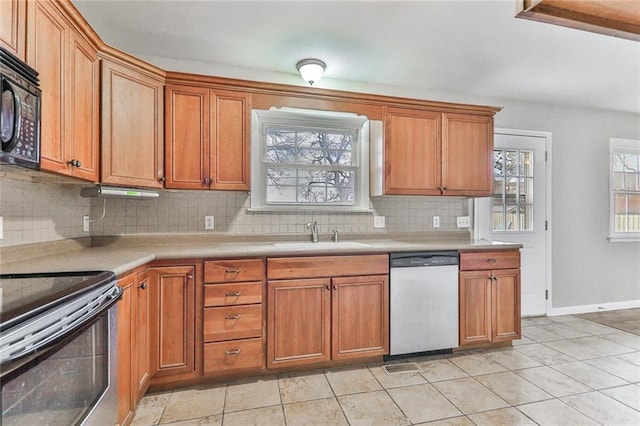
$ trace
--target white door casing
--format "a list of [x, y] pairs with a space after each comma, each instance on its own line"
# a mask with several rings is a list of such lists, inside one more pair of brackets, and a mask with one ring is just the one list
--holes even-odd
[[522, 244], [521, 255], [521, 316], [545, 315], [551, 309], [551, 228], [550, 219], [551, 215], [550, 168], [551, 134], [546, 132], [504, 129], [496, 129], [494, 135], [494, 150], [509, 149], [533, 152], [533, 210], [532, 230], [520, 231], [517, 223], [513, 228], [502, 231], [493, 231], [492, 197], [476, 198], [474, 202], [474, 238], [517, 243]]

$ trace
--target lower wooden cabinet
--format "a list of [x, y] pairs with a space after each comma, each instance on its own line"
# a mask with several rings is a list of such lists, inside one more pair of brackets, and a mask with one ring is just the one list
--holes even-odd
[[201, 373], [201, 342], [201, 316], [196, 314], [196, 307], [202, 304], [201, 275], [201, 261], [192, 264], [156, 265], [149, 269], [149, 320], [150, 328], [149, 339], [151, 384], [195, 378]]
[[123, 295], [118, 305], [118, 420], [119, 424], [129, 424], [132, 420], [138, 403], [148, 388], [150, 375], [149, 371], [148, 330], [148, 292], [147, 288], [148, 276], [146, 272], [133, 272], [118, 279], [118, 285], [123, 288]]
[[[268, 260], [268, 276], [306, 276], [310, 278], [267, 280], [267, 368], [273, 368], [311, 364], [333, 360], [364, 358], [388, 354], [389, 344], [388, 314], [389, 310], [388, 255], [371, 255], [307, 258], [281, 258]], [[382, 275], [330, 277], [315, 278], [314, 275], [347, 275], [366, 268], [368, 262], [370, 270]], [[335, 265], [348, 264], [350, 259], [359, 268], [335, 270]], [[291, 264], [297, 264], [298, 268], [291, 268]]]
[[[461, 253], [460, 258], [461, 271], [459, 276], [460, 328], [460, 346], [483, 345], [510, 341], [521, 337], [520, 298], [520, 262], [519, 251], [507, 251], [503, 252]], [[470, 268], [474, 270], [464, 270]]]

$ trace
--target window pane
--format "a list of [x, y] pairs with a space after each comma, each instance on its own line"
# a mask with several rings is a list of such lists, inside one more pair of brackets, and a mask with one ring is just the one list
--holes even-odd
[[511, 200], [511, 202], [515, 202], [516, 197], [518, 192], [517, 183], [518, 185], [518, 179], [516, 178], [507, 178], [506, 181], [506, 194], [507, 200]]
[[519, 210], [520, 216], [519, 225], [520, 231], [533, 231], [533, 205], [521, 205]]
[[494, 176], [503, 176], [505, 175], [504, 168], [504, 160], [505, 154], [503, 150], [494, 150]]
[[640, 156], [633, 154], [628, 154], [628, 153], [624, 155], [624, 171], [627, 172], [638, 172], [638, 157]]
[[640, 194], [629, 194], [628, 197], [628, 232], [640, 232]]
[[520, 203], [533, 204], [533, 178], [520, 178], [520, 194], [519, 201]]
[[520, 151], [520, 176], [533, 176], [533, 151]]
[[618, 172], [614, 172], [612, 177], [613, 179], [612, 186], [613, 184], [613, 190], [623, 190], [624, 188], [624, 173]]
[[623, 170], [623, 162], [624, 154], [622, 153], [613, 153], [613, 171], [616, 172], [622, 172]]
[[635, 191], [640, 190], [638, 186], [638, 177], [639, 175], [635, 173], [624, 173], [624, 189], [631, 191]]
[[505, 172], [507, 176], [516, 176], [518, 173], [518, 151], [510, 150], [506, 150], [506, 157]]
[[493, 195], [494, 200], [501, 203], [503, 199], [504, 191], [504, 179], [499, 177], [495, 177], [497, 178], [494, 178]]
[[492, 225], [493, 231], [505, 231], [505, 217], [503, 209], [503, 205], [501, 204], [492, 204]]

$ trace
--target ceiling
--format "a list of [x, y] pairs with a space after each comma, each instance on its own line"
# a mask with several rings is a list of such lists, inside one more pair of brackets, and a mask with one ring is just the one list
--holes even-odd
[[205, 73], [211, 75], [288, 84], [304, 85], [294, 66], [302, 58], [318, 58], [327, 63], [326, 75], [316, 86], [365, 92], [367, 87], [380, 94], [423, 97], [425, 93], [451, 94], [450, 99], [430, 99], [459, 101], [464, 98], [496, 100], [506, 99], [598, 108], [617, 111], [640, 113], [640, 42], [516, 18], [514, 0], [432, 1], [190, 1], [72, 0], [76, 6], [105, 42], [169, 70]]

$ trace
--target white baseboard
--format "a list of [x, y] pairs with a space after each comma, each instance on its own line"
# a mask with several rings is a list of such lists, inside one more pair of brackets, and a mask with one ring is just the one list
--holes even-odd
[[640, 307], [640, 300], [631, 300], [629, 301], [617, 302], [589, 305], [574, 306], [553, 308], [547, 313], [547, 316], [553, 316], [577, 314], [624, 309], [635, 308]]

